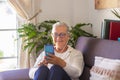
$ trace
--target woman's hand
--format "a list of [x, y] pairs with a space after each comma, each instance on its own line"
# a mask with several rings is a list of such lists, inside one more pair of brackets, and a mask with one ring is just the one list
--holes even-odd
[[43, 65], [47, 66], [48, 64], [48, 63], [45, 58], [44, 56], [44, 60], [37, 65], [39, 66]]
[[51, 54], [47, 54], [49, 55], [45, 57], [45, 58], [47, 62], [48, 63], [49, 63], [61, 66], [61, 67], [65, 67], [66, 66], [66, 62], [60, 58], [55, 56], [56, 55]]

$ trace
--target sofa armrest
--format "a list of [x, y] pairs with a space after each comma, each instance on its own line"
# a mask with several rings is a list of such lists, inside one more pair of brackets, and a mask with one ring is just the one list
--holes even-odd
[[0, 72], [0, 80], [30, 80], [29, 75], [29, 69], [15, 69], [17, 70], [12, 70]]

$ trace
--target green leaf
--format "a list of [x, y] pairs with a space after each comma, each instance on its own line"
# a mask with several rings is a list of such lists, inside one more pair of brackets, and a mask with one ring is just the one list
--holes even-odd
[[116, 16], [116, 17], [120, 19], [120, 13], [118, 13], [118, 11], [114, 9], [110, 11]]

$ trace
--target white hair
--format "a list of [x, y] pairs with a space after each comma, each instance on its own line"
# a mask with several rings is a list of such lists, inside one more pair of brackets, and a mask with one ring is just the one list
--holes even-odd
[[64, 27], [62, 26], [66, 27], [67, 31], [68, 34], [69, 32], [69, 27], [66, 23], [62, 22], [55, 22], [57, 23], [53, 24], [52, 29], [52, 33], [54, 29], [58, 27]]

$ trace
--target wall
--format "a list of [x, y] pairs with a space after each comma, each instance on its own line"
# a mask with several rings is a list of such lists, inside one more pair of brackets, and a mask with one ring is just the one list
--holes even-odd
[[52, 19], [50, 20], [58, 20], [68, 23], [70, 26], [73, 22], [73, 5], [72, 0], [51, 0], [53, 1], [49, 0], [43, 0], [41, 1], [41, 5], [42, 13], [40, 15], [40, 21], [48, 20]]
[[65, 22], [69, 25], [71, 25], [71, 26], [81, 22], [82, 23], [89, 23], [89, 22], [93, 24], [92, 30], [91, 27], [85, 28], [88, 32], [90, 32], [99, 37], [101, 36], [101, 24], [104, 19], [118, 19], [111, 13], [110, 9], [99, 10], [95, 10], [94, 5], [94, 0], [51, 0], [53, 1], [49, 0], [41, 0], [41, 7], [42, 11], [39, 16], [39, 18], [40, 22], [46, 20], [59, 20]]
[[[88, 1], [84, 0], [80, 1], [82, 0], [51, 0], [53, 1], [47, 0], [43, 0], [41, 1], [41, 5], [42, 13], [40, 15], [40, 21], [42, 21], [48, 19], [56, 19], [61, 20], [66, 22], [66, 20], [68, 24], [72, 25], [82, 21], [82, 22], [89, 21], [88, 18], [88, 7], [86, 5], [88, 5]], [[86, 4], [85, 6], [83, 3], [87, 3]]]

